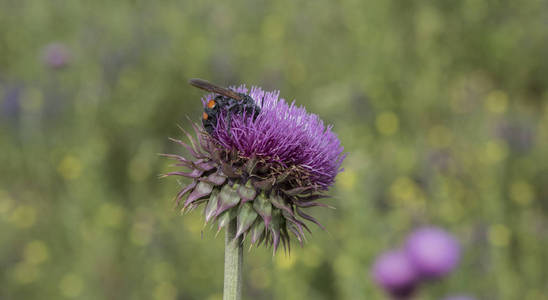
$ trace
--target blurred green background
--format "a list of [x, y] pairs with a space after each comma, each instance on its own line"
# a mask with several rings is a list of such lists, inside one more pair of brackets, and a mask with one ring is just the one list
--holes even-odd
[[[548, 299], [548, 38], [548, 2], [539, 0], [393, 1], [182, 1], [51, 1], [1, 0], [0, 5], [0, 299], [222, 299], [223, 238], [207, 227], [201, 235], [204, 220], [200, 213], [180, 216], [171, 202], [180, 185], [173, 178], [158, 180], [170, 163], [156, 154], [181, 152], [167, 137], [182, 137], [176, 125], [191, 126], [186, 117], [200, 120], [202, 92], [187, 85], [188, 78], [201, 77], [222, 85], [259, 85], [268, 90], [280, 88], [282, 96], [303, 105], [333, 125], [349, 154], [329, 201], [337, 210], [318, 209], [313, 211], [329, 231], [315, 229], [304, 248], [294, 247], [291, 257], [262, 248], [245, 253], [245, 299], [385, 299], [384, 293], [371, 282], [370, 266], [381, 251], [400, 245], [405, 235], [420, 224], [435, 224], [453, 232], [463, 244], [464, 254], [460, 268], [446, 280], [422, 287], [416, 299], [438, 299], [448, 294], [467, 293], [482, 299]], [[52, 42], [63, 46], [69, 57], [63, 67], [53, 68], [43, 56]]]

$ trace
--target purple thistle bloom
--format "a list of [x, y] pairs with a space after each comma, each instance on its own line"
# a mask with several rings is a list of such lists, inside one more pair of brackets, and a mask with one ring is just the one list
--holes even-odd
[[460, 247], [458, 241], [449, 233], [439, 228], [431, 227], [424, 227], [413, 232], [408, 238], [406, 243], [405, 250], [411, 262], [421, 276], [433, 279], [443, 277], [455, 269], [460, 259]]
[[[190, 145], [174, 139], [189, 152], [191, 160], [182, 156], [169, 154], [164, 155], [179, 162], [175, 165], [187, 168], [189, 172], [171, 172], [164, 175], [181, 176], [191, 178], [192, 182], [183, 188], [176, 197], [177, 204], [186, 197], [182, 207], [191, 210], [203, 203], [206, 222], [217, 221], [219, 231], [232, 220], [237, 219], [237, 236], [249, 237], [252, 244], [259, 245], [264, 241], [266, 245], [271, 245], [275, 252], [280, 242], [288, 251], [290, 246], [289, 231], [303, 244], [305, 230], [311, 232], [304, 221], [310, 221], [323, 228], [315, 218], [305, 213], [306, 208], [317, 206], [328, 206], [316, 200], [327, 197], [324, 193], [332, 185], [337, 174], [342, 171], [340, 167], [345, 155], [339, 140], [331, 130], [331, 126], [326, 127], [317, 115], [307, 113], [303, 107], [287, 104], [284, 99], [279, 98], [279, 92], [266, 92], [254, 86], [250, 91], [243, 86], [229, 90], [214, 86], [202, 80], [195, 80], [190, 83], [203, 89], [220, 92], [224, 98], [216, 98], [216, 94], [210, 94], [202, 99], [204, 107], [203, 121], [206, 127], [193, 126], [197, 136], [197, 142], [187, 133]], [[243, 93], [252, 98], [244, 101], [254, 101], [252, 110], [241, 109]]]
[[375, 282], [385, 289], [388, 293], [397, 298], [405, 299], [413, 293], [418, 283], [419, 277], [405, 252], [401, 250], [393, 250], [384, 253], [376, 259], [372, 273]]
[[71, 59], [70, 51], [68, 49], [64, 44], [58, 43], [51, 43], [44, 47], [43, 54], [43, 60], [46, 65], [54, 69], [60, 69], [68, 65]]
[[[332, 126], [325, 126], [320, 118], [314, 114], [307, 113], [304, 107], [297, 107], [294, 102], [289, 105], [283, 98], [279, 98], [279, 91], [266, 92], [257, 87], [252, 87], [249, 94], [262, 110], [255, 120], [251, 116], [243, 114], [231, 117], [230, 132], [226, 116], [226, 113], [222, 115], [213, 134], [222, 146], [228, 149], [235, 149], [242, 155], [248, 157], [257, 156], [265, 158], [270, 162], [279, 164], [285, 167], [294, 167], [299, 168], [308, 173], [310, 184], [315, 185], [324, 190], [328, 189], [332, 184], [336, 175], [341, 171], [340, 166], [345, 156], [342, 153], [343, 149], [337, 136], [331, 131]], [[248, 89], [243, 85], [233, 90], [240, 93], [248, 93]], [[205, 106], [211, 95], [201, 100]]]

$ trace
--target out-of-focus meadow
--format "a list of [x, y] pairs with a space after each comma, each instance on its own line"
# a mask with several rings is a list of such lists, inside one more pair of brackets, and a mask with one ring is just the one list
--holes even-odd
[[283, 97], [301, 104], [331, 123], [349, 154], [328, 203], [338, 208], [313, 210], [328, 231], [315, 228], [304, 248], [294, 247], [290, 256], [262, 248], [245, 251], [245, 299], [385, 299], [384, 292], [371, 281], [371, 266], [376, 256], [386, 249], [399, 246], [406, 235], [419, 225], [437, 225], [451, 232], [459, 239], [464, 253], [458, 269], [445, 280], [422, 286], [416, 299], [438, 299], [451, 294], [466, 293], [481, 299], [548, 299], [548, 12], [547, 1], [472, 0], [462, 1], [248, 1], [228, 2], [202, 1], [25, 1], [5, 0], [0, 2], [0, 299], [222, 299], [223, 237], [204, 225], [200, 212], [181, 216], [171, 202], [180, 185], [174, 180], [157, 178], [171, 163], [156, 154], [181, 151], [167, 137], [183, 137], [176, 124], [187, 127], [201, 116], [201, 91], [188, 86], [187, 79], [198, 76], [223, 85], [260, 85], [267, 89], [280, 89]]

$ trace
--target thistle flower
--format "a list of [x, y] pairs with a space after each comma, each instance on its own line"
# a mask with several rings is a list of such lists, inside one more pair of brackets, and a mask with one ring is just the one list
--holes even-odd
[[384, 253], [377, 258], [373, 267], [372, 275], [375, 282], [385, 289], [392, 296], [397, 299], [405, 299], [413, 293], [420, 279], [409, 259], [405, 252], [401, 250], [392, 250]]
[[405, 248], [411, 262], [421, 276], [432, 279], [444, 276], [451, 272], [458, 264], [460, 257], [460, 247], [458, 241], [449, 233], [439, 228], [433, 227], [424, 227], [416, 230], [408, 237]]
[[[256, 86], [249, 90], [244, 86], [231, 89], [237, 93], [249, 95], [260, 109], [260, 113], [255, 114], [242, 111], [235, 113], [225, 109], [215, 116], [217, 125], [208, 132], [201, 126], [193, 124], [197, 139], [185, 132], [190, 143], [172, 139], [187, 149], [191, 157], [169, 154], [163, 155], [178, 161], [176, 166], [187, 167], [189, 171], [174, 171], [164, 176], [183, 176], [193, 180], [176, 195], [176, 203], [182, 206], [182, 210], [192, 210], [203, 204], [206, 223], [216, 222], [219, 231], [232, 220], [237, 219], [236, 238], [249, 236], [252, 245], [259, 245], [263, 242], [277, 251], [280, 241], [287, 250], [290, 246], [289, 232], [293, 233], [301, 244], [305, 237], [304, 230], [311, 232], [304, 221], [310, 221], [323, 228], [315, 218], [305, 213], [304, 209], [316, 206], [328, 206], [316, 200], [327, 197], [325, 193], [334, 182], [335, 176], [342, 170], [340, 166], [345, 156], [339, 140], [331, 130], [331, 126], [326, 127], [317, 115], [308, 113], [303, 107], [297, 107], [295, 103], [289, 104], [275, 92], [266, 92]], [[205, 109], [216, 94], [209, 94], [201, 100]]]

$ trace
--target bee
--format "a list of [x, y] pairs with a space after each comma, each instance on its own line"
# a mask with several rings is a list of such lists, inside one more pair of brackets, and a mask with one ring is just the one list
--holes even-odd
[[246, 94], [236, 92], [230, 89], [217, 86], [211, 83], [201, 79], [190, 79], [189, 82], [192, 86], [214, 93], [218, 95], [208, 100], [202, 114], [202, 123], [205, 130], [211, 135], [216, 126], [221, 112], [227, 112], [228, 125], [227, 130], [229, 133], [231, 126], [232, 114], [241, 114], [252, 115], [254, 121], [260, 112], [260, 107], [255, 102], [252, 97]]

